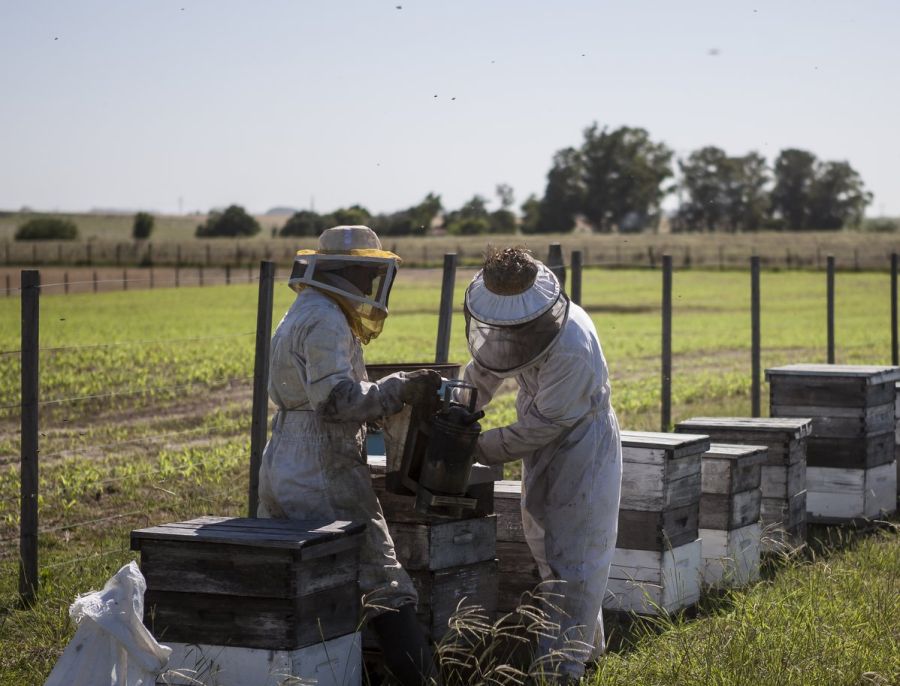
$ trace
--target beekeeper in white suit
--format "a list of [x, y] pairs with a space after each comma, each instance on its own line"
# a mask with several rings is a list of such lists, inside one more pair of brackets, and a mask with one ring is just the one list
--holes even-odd
[[576, 679], [584, 673], [584, 661], [603, 650], [602, 603], [615, 546], [622, 471], [621, 444], [616, 416], [611, 405], [608, 370], [595, 328], [586, 312], [566, 297], [552, 271], [519, 248], [493, 252], [465, 291], [465, 313], [468, 344], [472, 359], [464, 371], [465, 380], [477, 386], [480, 407], [488, 403], [504, 379], [514, 377], [518, 385], [516, 422], [481, 434], [476, 448], [479, 461], [488, 465], [523, 460], [522, 513], [525, 535], [543, 579], [563, 582], [545, 584], [542, 590], [563, 596], [559, 602], [561, 630], [556, 638], [539, 638], [538, 670], [553, 676]]
[[416, 592], [409, 577], [397, 561], [393, 543], [372, 485], [365, 454], [365, 422], [400, 412], [404, 405], [434, 403], [442, 378], [432, 370], [395, 374], [374, 382], [368, 382], [361, 347], [380, 334], [388, 311], [388, 296], [399, 261], [398, 255], [383, 250], [376, 233], [364, 226], [339, 226], [322, 232], [316, 250], [299, 250], [289, 284], [299, 294], [277, 328], [271, 343], [269, 395], [278, 409], [273, 422], [272, 436], [264, 451], [259, 478], [259, 516], [302, 519], [361, 520], [368, 522], [360, 559], [360, 588], [368, 603], [369, 624], [378, 637], [389, 669], [402, 684], [419, 684], [431, 665], [427, 644], [415, 616]]

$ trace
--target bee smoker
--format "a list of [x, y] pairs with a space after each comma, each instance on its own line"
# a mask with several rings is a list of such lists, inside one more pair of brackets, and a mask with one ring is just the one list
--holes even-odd
[[455, 380], [445, 380], [441, 389], [441, 406], [434, 414], [413, 407], [404, 445], [399, 477], [406, 492], [416, 494], [416, 510], [422, 514], [457, 516], [461, 509], [473, 509], [478, 502], [474, 499], [466, 496], [471, 469], [474, 462], [474, 450], [481, 428], [478, 420], [485, 415], [482, 411], [476, 412], [477, 390], [474, 386]]

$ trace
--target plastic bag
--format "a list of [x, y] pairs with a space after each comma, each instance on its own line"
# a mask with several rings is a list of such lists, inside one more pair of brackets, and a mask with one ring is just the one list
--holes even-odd
[[105, 585], [102, 591], [89, 593], [78, 597], [70, 607], [69, 614], [79, 627], [46, 681], [44, 686], [154, 686], [157, 676], [166, 667], [171, 649], [158, 643], [142, 623], [146, 583], [136, 563], [132, 562], [120, 569]]

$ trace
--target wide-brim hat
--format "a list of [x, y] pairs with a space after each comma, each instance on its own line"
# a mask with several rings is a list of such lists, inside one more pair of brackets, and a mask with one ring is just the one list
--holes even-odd
[[472, 317], [482, 322], [499, 326], [511, 326], [532, 321], [548, 311], [559, 300], [561, 293], [561, 286], [555, 275], [543, 263], [536, 261], [537, 273], [531, 286], [519, 293], [508, 295], [501, 295], [490, 290], [485, 283], [482, 270], [477, 273], [467, 289], [465, 297], [465, 305]]
[[381, 242], [377, 235], [371, 228], [361, 225], [347, 225], [334, 227], [327, 229], [319, 236], [317, 250], [297, 250], [297, 256], [310, 255], [341, 255], [368, 258], [392, 259], [399, 263], [403, 260], [395, 253], [383, 249]]

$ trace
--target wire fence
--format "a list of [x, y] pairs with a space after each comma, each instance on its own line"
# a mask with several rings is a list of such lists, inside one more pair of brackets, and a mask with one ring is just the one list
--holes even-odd
[[[38, 401], [37, 388], [32, 396], [23, 387], [20, 402], [0, 404], [0, 409], [20, 409], [22, 424], [22, 455], [0, 455], [0, 465], [9, 465], [20, 456], [24, 472], [27, 465], [35, 470], [33, 487], [22, 482], [20, 496], [0, 495], [0, 503], [20, 502], [19, 535], [0, 538], [0, 551], [19, 542], [23, 573], [20, 579], [20, 591], [24, 599], [33, 598], [37, 590], [37, 543], [39, 537], [92, 528], [146, 515], [146, 509], [129, 510], [68, 522], [63, 515], [61, 521], [42, 527], [37, 526], [37, 432], [33, 441], [34, 455], [26, 455], [26, 431], [47, 432], [47, 426], [27, 426], [26, 415], [39, 409], [60, 405], [73, 406], [91, 401], [120, 402], [140, 396], [153, 397], [168, 394], [195, 397], [223, 387], [240, 387], [247, 391], [260, 382], [259, 368], [260, 340], [268, 348], [269, 327], [261, 327], [258, 321], [256, 355], [257, 372], [252, 375], [224, 376], [196, 382], [146, 385], [101, 393], [69, 395]], [[248, 429], [224, 431], [219, 435], [201, 422], [197, 425], [172, 431], [154, 431], [107, 441], [57, 449], [40, 455], [42, 461], [65, 460], [80, 456], [89, 460], [102, 453], [126, 452], [131, 448], [152, 452], [167, 442], [190, 443], [192, 439], [235, 441]], [[18, 349], [0, 350], [0, 357], [18, 359], [23, 366], [29, 366], [29, 358], [74, 352], [130, 348], [139, 351], [153, 346], [247, 339], [253, 332], [233, 331], [213, 336], [163, 337], [46, 347], [25, 344], [27, 337], [23, 329], [23, 346]], [[672, 303], [671, 279], [676, 260], [660, 255], [658, 262], [651, 252], [648, 256], [649, 266], [661, 269], [661, 313], [671, 322], [659, 332], [639, 333], [641, 337], [654, 340], [661, 357], [661, 430], [667, 430], [671, 422], [671, 398], [672, 366], [671, 325]], [[80, 493], [130, 482], [136, 488], [151, 489], [177, 499], [179, 485], [156, 479], [183, 477], [204, 466], [204, 460], [189, 460], [180, 466], [150, 466], [127, 474], [102, 476], [83, 482]], [[74, 285], [86, 285], [91, 292], [101, 292], [100, 284], [120, 286], [119, 291], [137, 284], [163, 287], [165, 280], [128, 278], [127, 272], [122, 279], [54, 280], [31, 287], [18, 287], [17, 292], [23, 300], [41, 293], [75, 292]], [[561, 245], [552, 248], [547, 263], [568, 286], [574, 300], [581, 300], [583, 269], [604, 267], [602, 260], [590, 260], [579, 250], [571, 252], [566, 269]], [[458, 281], [453, 260], [453, 275], [449, 278], [445, 261], [435, 358], [446, 357], [450, 332], [449, 320], [454, 310], [451, 294]], [[205, 513], [207, 505], [248, 492], [248, 484], [242, 479], [240, 483], [195, 494], [191, 505], [197, 513]], [[897, 306], [896, 295], [897, 259], [895, 254], [890, 263], [892, 297], [891, 339], [893, 364], [897, 364]], [[237, 283], [227, 272], [211, 279], [207, 272], [193, 281], [197, 285]], [[274, 268], [268, 278], [247, 274], [244, 282], [270, 288], [275, 276]], [[829, 321], [833, 322], [834, 301], [832, 288], [828, 299]], [[834, 261], [825, 260], [829, 280], [834, 278]], [[759, 357], [759, 330], [754, 332], [754, 356]], [[754, 409], [759, 407], [759, 380], [754, 385]], [[102, 551], [81, 560], [110, 555], [115, 551]], [[265, 415], [265, 407], [253, 406], [254, 416]], [[169, 285], [190, 285], [190, 281], [176, 278]], [[258, 444], [250, 450], [260, 452], [259, 437], [250, 436]], [[829, 354], [833, 356], [833, 336], [829, 336]], [[248, 459], [251, 484], [255, 467]], [[27, 508], [34, 509], [33, 519], [24, 515]], [[67, 561], [52, 566], [65, 566], [73, 563]], [[26, 562], [26, 557], [33, 557], [33, 564]], [[759, 375], [758, 363], [752, 373]], [[267, 307], [271, 318], [271, 298]], [[264, 445], [265, 424], [263, 420], [262, 427]]]

